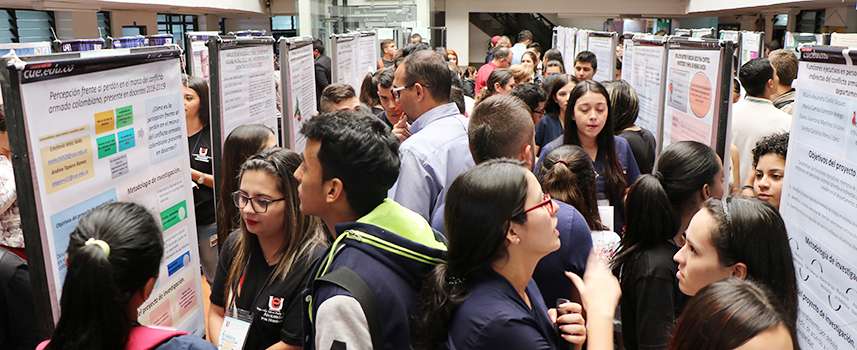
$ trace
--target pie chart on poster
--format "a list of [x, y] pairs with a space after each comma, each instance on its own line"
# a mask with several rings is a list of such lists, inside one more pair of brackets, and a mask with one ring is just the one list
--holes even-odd
[[712, 93], [711, 81], [705, 73], [700, 71], [695, 74], [691, 80], [689, 96], [691, 109], [694, 115], [700, 119], [705, 117], [711, 107]]

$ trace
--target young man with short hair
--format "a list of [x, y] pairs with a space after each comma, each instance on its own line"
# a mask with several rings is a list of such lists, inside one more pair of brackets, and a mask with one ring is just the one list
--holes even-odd
[[783, 49], [779, 49], [771, 52], [768, 57], [775, 72], [774, 78], [776, 91], [772, 99], [774, 106], [787, 113], [793, 115], [793, 111], [795, 100], [795, 90], [792, 86], [793, 82], [797, 77], [799, 63], [797, 57], [792, 53]]
[[385, 39], [380, 42], [380, 47], [382, 55], [378, 67], [378, 69], [393, 67], [395, 64], [395, 57], [397, 53], [397, 49], [396, 44], [392, 39]]
[[416, 309], [417, 296], [423, 280], [445, 257], [446, 247], [441, 235], [432, 230], [428, 222], [418, 214], [387, 198], [387, 192], [399, 175], [399, 144], [381, 121], [365, 112], [339, 111], [315, 116], [302, 126], [301, 131], [307, 138], [302, 164], [295, 173], [302, 214], [320, 217], [335, 240], [323, 258], [318, 261], [312, 270], [306, 297], [304, 324], [304, 350], [411, 348], [410, 321]]
[[408, 126], [407, 119], [402, 111], [397, 99], [394, 96], [392, 92], [395, 68], [386, 68], [376, 73], [377, 81], [377, 87], [380, 104], [384, 111], [378, 117], [382, 120], [389, 126], [399, 141], [402, 142], [411, 135]]
[[752, 172], [752, 150], [758, 140], [766, 136], [780, 132], [786, 132], [790, 130], [792, 116], [776, 108], [771, 101], [777, 90], [774, 81], [774, 70], [768, 58], [757, 58], [746, 63], [740, 68], [739, 79], [746, 92], [746, 98], [733, 105], [732, 120], [732, 143], [738, 148], [740, 168], [741, 183], [746, 184]]
[[597, 58], [595, 54], [589, 51], [581, 51], [576, 57], [574, 62], [575, 76], [578, 80], [578, 81], [591, 80], [594, 76], [597, 70], [598, 63]]
[[[470, 118], [468, 136], [471, 153], [477, 164], [493, 159], [508, 158], [522, 161], [528, 169], [532, 169], [535, 162], [535, 130], [526, 106], [521, 100], [513, 96], [496, 95], [486, 99], [476, 106]], [[579, 275], [584, 272], [588, 256], [593, 246], [591, 232], [585, 219], [575, 207], [560, 201], [554, 201], [558, 207], [557, 216], [557, 230], [560, 234], [561, 248], [541, 259], [533, 275], [545, 300], [555, 301], [558, 297], [569, 298], [572, 291], [572, 285], [568, 280], [562, 278], [567, 270]]]
[[511, 66], [512, 54], [511, 49], [499, 45], [493, 49], [493, 57], [492, 61], [480, 67], [477, 73], [474, 94], [478, 96], [481, 91], [487, 84], [487, 80], [493, 71], [498, 68], [507, 68]]
[[532, 43], [534, 39], [533, 33], [528, 30], [522, 30], [517, 37], [517, 43], [511, 48], [513, 56], [512, 59], [512, 64], [520, 64], [523, 54], [527, 51], [528, 45]]
[[511, 95], [519, 98], [526, 104], [529, 109], [532, 119], [534, 125], [537, 125], [540, 120], [543, 116], [545, 112], [545, 107], [547, 100], [546, 94], [541, 85], [534, 83], [529, 83], [516, 86], [511, 93]]
[[322, 92], [319, 105], [319, 112], [322, 113], [331, 112], [339, 110], [355, 110], [361, 105], [355, 91], [350, 85], [339, 83], [328, 85]]

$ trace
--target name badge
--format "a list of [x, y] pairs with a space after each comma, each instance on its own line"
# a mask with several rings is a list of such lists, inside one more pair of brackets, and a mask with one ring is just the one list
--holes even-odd
[[249, 313], [243, 310], [238, 310], [238, 315], [229, 315], [225, 316], [220, 332], [218, 350], [242, 350], [251, 324], [252, 317]]

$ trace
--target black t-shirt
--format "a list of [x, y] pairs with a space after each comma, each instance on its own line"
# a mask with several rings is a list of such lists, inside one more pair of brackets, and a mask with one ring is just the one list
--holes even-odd
[[[302, 304], [301, 293], [312, 263], [324, 253], [324, 247], [316, 248], [305, 258], [295, 262], [286, 278], [268, 283], [268, 279], [275, 267], [267, 264], [258, 241], [251, 233], [247, 242], [251, 248], [250, 260], [245, 271], [245, 277], [237, 303], [237, 308], [253, 311], [253, 319], [244, 346], [245, 350], [264, 349], [280, 341], [293, 345], [303, 345]], [[229, 294], [225, 287], [228, 272], [233, 258], [236, 254], [235, 250], [238, 237], [242, 234], [240, 230], [230, 234], [221, 252], [210, 298], [212, 304], [224, 307]]]
[[[212, 173], [212, 160], [211, 135], [210, 126], [205, 126], [198, 132], [188, 138], [188, 144], [190, 155], [190, 164], [192, 169], [211, 175]], [[213, 189], [204, 185], [196, 185], [200, 188], [193, 188], [193, 194], [195, 205], [196, 221], [197, 225], [203, 225], [215, 223], [214, 193]]]
[[640, 174], [651, 174], [652, 172], [655, 160], [655, 150], [657, 142], [654, 136], [650, 131], [641, 128], [640, 130], [636, 131], [625, 130], [619, 135], [627, 140], [640, 170]]

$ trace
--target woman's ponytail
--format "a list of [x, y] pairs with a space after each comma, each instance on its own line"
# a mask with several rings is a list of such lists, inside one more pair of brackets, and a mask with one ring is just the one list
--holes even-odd
[[448, 265], [446, 263], [437, 265], [424, 282], [420, 297], [421, 305], [413, 330], [415, 349], [436, 349], [446, 340], [453, 311], [464, 301], [467, 291], [465, 284], [465, 280], [461, 277], [450, 274]]

